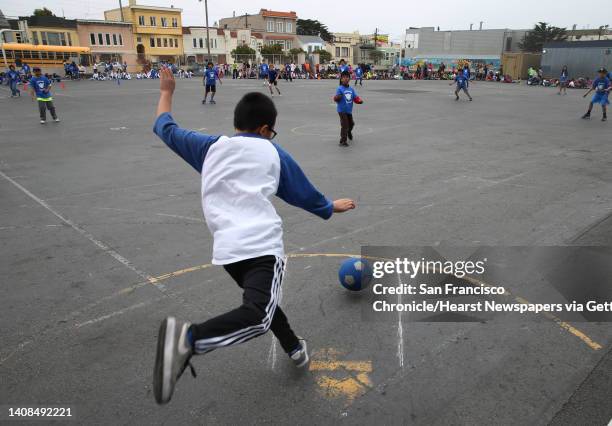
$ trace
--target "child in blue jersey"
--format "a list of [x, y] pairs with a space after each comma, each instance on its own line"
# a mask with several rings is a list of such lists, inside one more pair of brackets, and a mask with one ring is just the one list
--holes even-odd
[[342, 73], [347, 72], [349, 72], [349, 68], [344, 59], [341, 59], [339, 63], [338, 69], [339, 75], [339, 80], [341, 80]]
[[270, 64], [270, 67], [268, 71], [268, 85], [270, 92], [271, 96], [274, 96], [273, 90], [273, 86], [276, 90], [277, 91], [279, 96], [282, 96], [278, 86], [279, 71], [275, 68], [273, 64]]
[[214, 99], [216, 92], [216, 81], [219, 80], [219, 83], [222, 84], [217, 70], [213, 68], [213, 63], [209, 62], [205, 71], [204, 75], [205, 95], [202, 104], [206, 104], [208, 94], [210, 91], [211, 95], [210, 104], [216, 104]]
[[358, 65], [355, 70], [355, 87], [359, 81], [360, 86], [363, 86], [363, 70], [361, 66], [362, 65]]
[[51, 115], [55, 122], [59, 122], [60, 120], [57, 116], [50, 90], [51, 86], [51, 81], [46, 76], [42, 76], [41, 69], [37, 67], [33, 69], [34, 75], [29, 82], [31, 90], [32, 100], [36, 99], [38, 102], [40, 117], [40, 124], [46, 124], [46, 109], [50, 111]]
[[586, 119], [590, 119], [592, 109], [594, 104], [601, 104], [603, 114], [602, 121], [607, 121], [607, 106], [609, 103], [609, 94], [612, 88], [612, 82], [608, 77], [608, 73], [605, 68], [601, 68], [598, 72], [598, 77], [594, 80], [591, 89], [582, 97], [587, 97], [593, 90], [595, 93], [591, 100], [587, 113], [581, 118]]
[[264, 80], [264, 86], [268, 85], [268, 79], [269, 67], [268, 65], [265, 61], [260, 64], [260, 74], [259, 72], [260, 78]]
[[20, 80], [20, 75], [18, 71], [17, 72], [14, 65], [10, 65], [9, 67], [9, 71], [7, 73], [8, 82], [11, 90], [11, 98], [21, 96], [21, 92], [17, 89], [17, 85]]
[[567, 89], [569, 81], [569, 74], [567, 65], [564, 65], [562, 68], [559, 80], [559, 90], [558, 95], [562, 94], [567, 95]]
[[[468, 90], [468, 79], [464, 72], [460, 72], [455, 76], [454, 81], [456, 84], [456, 89], [454, 93], [456, 97], [456, 101], [460, 100], [459, 93], [462, 89], [468, 97], [470, 101], [474, 101], [470, 94]], [[452, 81], [450, 85], [454, 84]]]
[[337, 104], [337, 111], [340, 117], [341, 131], [341, 138], [339, 144], [341, 146], [349, 146], [347, 139], [349, 140], [353, 140], [352, 131], [355, 125], [352, 113], [353, 103], [362, 104], [363, 100], [359, 97], [354, 89], [350, 85], [350, 74], [347, 70], [341, 73], [340, 80], [340, 84], [333, 99]]
[[275, 137], [276, 109], [272, 100], [266, 95], [256, 92], [246, 94], [238, 103], [234, 112], [235, 136], [212, 136], [180, 128], [170, 114], [175, 83], [173, 75], [167, 68], [161, 72], [160, 95], [154, 132], [177, 154], [201, 174], [201, 201], [206, 221], [213, 236], [213, 264], [222, 265], [232, 278], [243, 290], [242, 303], [238, 308], [199, 324], [192, 324], [169, 316], [163, 320], [159, 329], [153, 385], [155, 399], [160, 404], [167, 403], [172, 395], [177, 381], [188, 366], [195, 377], [195, 372], [190, 362], [193, 354], [204, 354], [219, 348], [240, 344], [272, 330], [283, 349], [298, 368], [305, 367], [309, 361], [306, 340], [296, 335], [279, 305], [280, 291], [285, 268], [282, 222], [272, 202], [274, 196], [325, 219], [329, 219], [333, 213], [345, 212], [355, 208], [355, 204], [350, 198], [332, 201], [319, 192], [309, 181], [299, 166], [286, 151], [271, 141]]

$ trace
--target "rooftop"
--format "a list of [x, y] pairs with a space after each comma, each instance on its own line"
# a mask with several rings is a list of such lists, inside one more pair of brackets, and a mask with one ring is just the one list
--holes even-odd
[[288, 18], [297, 19], [297, 15], [296, 12], [292, 11], [289, 12], [275, 11], [265, 9], [261, 9], [260, 14], [265, 17], [271, 17]]

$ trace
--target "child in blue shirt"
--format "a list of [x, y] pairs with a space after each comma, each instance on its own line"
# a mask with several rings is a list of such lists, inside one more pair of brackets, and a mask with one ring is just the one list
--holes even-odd
[[361, 66], [362, 65], [358, 65], [355, 70], [355, 87], [359, 81], [360, 86], [363, 86], [363, 70]]
[[37, 67], [33, 69], [34, 75], [29, 82], [31, 90], [32, 100], [36, 99], [38, 102], [40, 117], [40, 124], [46, 124], [46, 109], [50, 111], [51, 115], [55, 122], [59, 122], [60, 120], [57, 116], [50, 90], [51, 86], [51, 81], [46, 76], [42, 76], [40, 68]]
[[341, 131], [341, 138], [339, 144], [341, 146], [349, 146], [347, 140], [353, 140], [352, 130], [353, 130], [355, 124], [352, 115], [353, 103], [362, 104], [363, 100], [358, 96], [354, 88], [350, 87], [350, 73], [347, 71], [342, 71], [340, 78], [340, 84], [333, 99], [337, 104], [337, 111], [340, 117]]
[[213, 63], [209, 62], [205, 71], [204, 75], [205, 95], [202, 104], [206, 104], [209, 91], [211, 94], [210, 104], [216, 104], [214, 99], [216, 92], [216, 81], [219, 80], [219, 83], [222, 84], [217, 70], [213, 68]]
[[239, 344], [272, 331], [283, 349], [297, 368], [305, 368], [309, 361], [306, 340], [295, 334], [279, 304], [280, 294], [285, 268], [282, 221], [272, 202], [274, 196], [327, 220], [335, 213], [342, 213], [355, 208], [355, 204], [351, 199], [330, 200], [318, 191], [309, 181], [299, 166], [286, 151], [271, 141], [274, 137], [277, 112], [273, 102], [268, 96], [258, 92], [247, 93], [238, 103], [234, 112], [235, 135], [230, 137], [206, 135], [179, 127], [170, 114], [175, 83], [173, 75], [167, 68], [161, 71], [160, 94], [154, 131], [170, 148], [201, 175], [201, 201], [206, 221], [213, 236], [213, 264], [222, 265], [236, 283], [243, 289], [242, 304], [235, 309], [201, 323], [194, 324], [169, 316], [163, 320], [159, 329], [153, 384], [154, 397], [159, 404], [167, 403], [171, 398], [177, 381], [188, 366], [195, 373], [190, 361], [194, 354], [205, 354], [216, 349]]
[[[470, 94], [468, 90], [468, 78], [464, 72], [460, 72], [454, 77], [454, 82], [456, 82], [456, 89], [454, 93], [455, 93], [456, 98], [457, 102], [460, 98], [459, 97], [459, 93], [462, 89], [468, 97], [471, 102], [473, 99]], [[452, 82], [449, 84], [451, 85], [454, 83]]]
[[582, 96], [587, 97], [593, 90], [595, 93], [591, 100], [587, 113], [581, 118], [586, 119], [590, 119], [592, 109], [594, 104], [601, 104], [603, 114], [602, 121], [607, 121], [607, 105], [610, 103], [608, 98], [612, 87], [611, 81], [608, 77], [608, 72], [604, 67], [598, 70], [598, 77], [593, 82], [591, 89]]
[[278, 86], [279, 71], [275, 68], [273, 64], [270, 64], [270, 67], [268, 71], [268, 81], [269, 85], [268, 85], [270, 92], [271, 96], [274, 96], [273, 90], [273, 86], [276, 90], [277, 91], [279, 96], [282, 96]]
[[20, 80], [20, 76], [19, 72], [17, 72], [14, 65], [10, 65], [9, 67], [9, 71], [7, 73], [8, 82], [11, 90], [11, 98], [13, 98], [21, 95], [20, 91], [17, 89], [17, 85]]

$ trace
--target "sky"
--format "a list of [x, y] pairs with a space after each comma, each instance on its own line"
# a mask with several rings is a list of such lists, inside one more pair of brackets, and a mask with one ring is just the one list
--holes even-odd
[[[210, 26], [220, 18], [232, 16], [234, 10], [237, 15], [246, 13], [255, 14], [262, 8], [284, 11], [293, 10], [303, 19], [316, 19], [326, 24], [332, 32], [351, 32], [357, 30], [363, 34], [373, 33], [377, 27], [380, 34], [389, 34], [398, 41], [407, 27], [438, 26], [443, 30], [469, 29], [471, 23], [476, 29], [483, 20], [483, 28], [510, 28], [515, 29], [532, 28], [535, 23], [543, 21], [556, 26], [571, 28], [575, 24], [580, 28], [594, 28], [608, 24], [612, 27], [612, 7], [600, 7], [596, 13], [575, 13], [575, 3], [568, 0], [508, 1], [460, 0], [393, 0], [380, 3], [369, 0], [332, 1], [326, 0], [208, 0]], [[0, 0], [0, 8], [6, 16], [28, 16], [35, 8], [48, 7], [57, 15], [72, 18], [103, 19], [103, 11], [118, 7], [119, 0]], [[183, 26], [204, 25], [204, 3], [197, 0], [137, 0], [138, 4], [161, 6], [173, 6], [183, 9]], [[339, 11], [339, 5], [345, 5], [345, 10]], [[124, 7], [129, 0], [123, 0]], [[378, 9], [373, 4], [381, 4]]]

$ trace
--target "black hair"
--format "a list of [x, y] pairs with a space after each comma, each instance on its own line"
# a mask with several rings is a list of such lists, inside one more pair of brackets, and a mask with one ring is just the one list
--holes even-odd
[[213, 62], [208, 61], [210, 62], [207, 63], [207, 67], [213, 65], [214, 66]]
[[340, 75], [342, 77], [346, 76], [350, 78], [350, 74], [349, 71], [344, 70], [346, 71], [342, 71]]
[[235, 107], [234, 114], [234, 127], [239, 130], [246, 131], [254, 131], [264, 125], [268, 125], [270, 129], [273, 129], [276, 121], [277, 111], [273, 102], [268, 96], [258, 92], [251, 92], [244, 95]]

